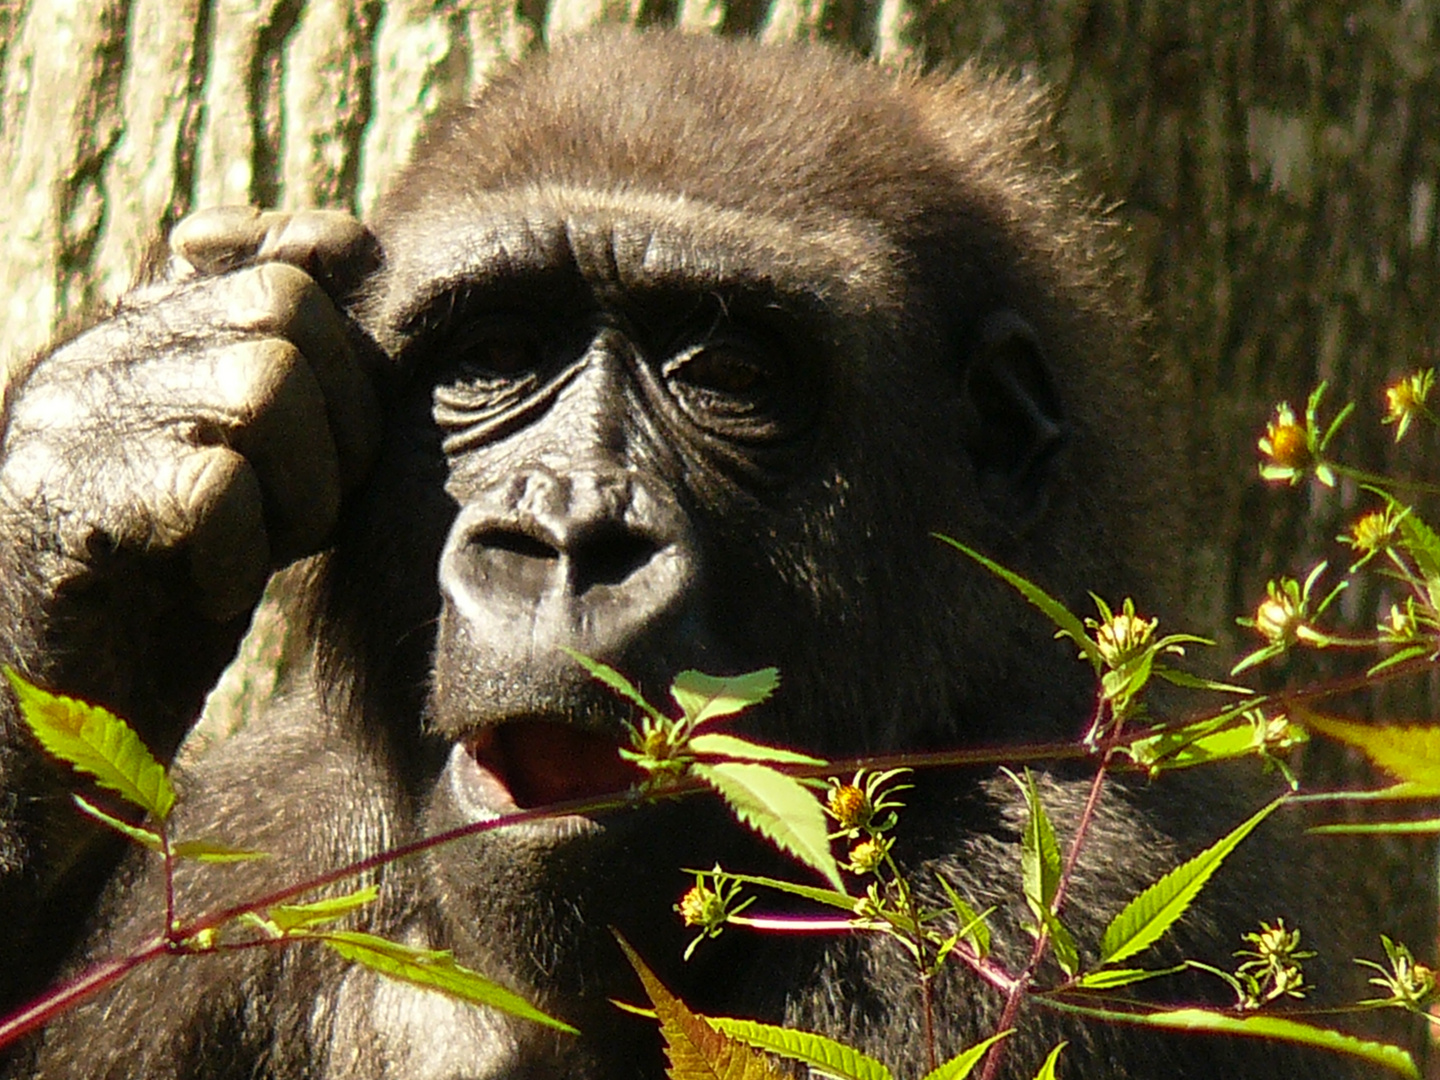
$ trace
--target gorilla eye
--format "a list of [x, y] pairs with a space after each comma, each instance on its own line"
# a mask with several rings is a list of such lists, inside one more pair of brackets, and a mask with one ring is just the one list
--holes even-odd
[[538, 344], [533, 341], [516, 337], [485, 337], [476, 342], [457, 357], [466, 367], [472, 368], [480, 375], [488, 374], [496, 377], [509, 378], [527, 373], [539, 366], [541, 359]]
[[738, 348], [723, 346], [706, 346], [677, 358], [667, 368], [666, 375], [700, 391], [735, 397], [753, 397], [764, 392], [768, 381], [766, 370]]

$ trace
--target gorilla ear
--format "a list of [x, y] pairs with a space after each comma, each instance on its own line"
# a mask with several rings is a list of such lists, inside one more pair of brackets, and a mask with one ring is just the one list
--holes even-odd
[[1009, 309], [992, 313], [982, 324], [977, 345], [965, 374], [964, 395], [968, 416], [966, 448], [975, 466], [983, 502], [990, 511], [1020, 527], [1031, 522], [1044, 507], [1050, 463], [1064, 441], [1066, 432], [1059, 402], [1037, 334], [1025, 320]]

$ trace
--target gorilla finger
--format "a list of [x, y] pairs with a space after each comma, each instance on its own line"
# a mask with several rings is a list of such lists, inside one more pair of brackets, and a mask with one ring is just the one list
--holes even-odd
[[352, 490], [367, 473], [378, 447], [381, 422], [380, 409], [374, 386], [362, 360], [370, 358], [364, 351], [353, 348], [344, 320], [327, 295], [306, 274], [282, 263], [262, 265], [234, 276], [227, 321], [236, 327], [275, 335], [292, 341], [310, 364], [323, 394], [325, 412], [338, 454], [342, 491]]
[[180, 456], [175, 462], [170, 480], [171, 499], [156, 509], [155, 536], [160, 543], [183, 541], [187, 549], [190, 574], [197, 591], [197, 606], [205, 616], [224, 623], [252, 608], [263, 590], [271, 565], [270, 547], [264, 521], [262, 488], [252, 468], [240, 454], [223, 446], [210, 446]]
[[231, 206], [200, 211], [180, 221], [170, 236], [171, 250], [204, 274], [219, 274], [250, 263], [281, 262], [306, 270], [338, 295], [347, 292], [379, 265], [379, 247], [372, 233], [353, 216], [337, 211], [312, 210], [293, 212], [263, 211], [254, 208]]
[[230, 397], [214, 423], [199, 430], [199, 439], [225, 442], [245, 456], [259, 479], [272, 559], [279, 564], [322, 547], [337, 517], [341, 493], [338, 454], [327, 420], [326, 400], [313, 370], [292, 343], [276, 338], [238, 343], [212, 353], [218, 383], [228, 387]]

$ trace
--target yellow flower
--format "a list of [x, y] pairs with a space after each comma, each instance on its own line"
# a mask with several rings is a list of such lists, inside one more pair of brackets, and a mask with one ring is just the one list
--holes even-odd
[[832, 788], [828, 801], [828, 809], [830, 814], [843, 829], [850, 829], [862, 827], [871, 819], [872, 809], [869, 799], [861, 789], [852, 784], [842, 784]]
[[1347, 541], [1353, 547], [1363, 552], [1371, 553], [1383, 550], [1389, 547], [1394, 534], [1395, 522], [1392, 515], [1384, 511], [1375, 511], [1365, 515], [1354, 523]]
[[1291, 640], [1300, 623], [1297, 611], [1285, 596], [1272, 594], [1260, 603], [1254, 617], [1254, 628], [1270, 642], [1275, 643]]
[[866, 874], [875, 872], [882, 862], [886, 852], [886, 846], [881, 842], [874, 839], [869, 839], [859, 843], [851, 850], [849, 858], [849, 869], [857, 874]]
[[1105, 662], [1113, 668], [1118, 666], [1141, 650], [1149, 641], [1158, 619], [1147, 620], [1136, 615], [1127, 600], [1124, 610], [1098, 626], [1095, 638], [1097, 648]]
[[726, 916], [725, 905], [718, 894], [698, 883], [687, 891], [674, 909], [680, 914], [685, 925], [702, 927], [709, 929], [724, 923]]
[[1397, 424], [1395, 440], [1400, 442], [1416, 415], [1430, 415], [1426, 404], [1435, 379], [1434, 368], [1415, 372], [1386, 389], [1387, 412], [1382, 422]]

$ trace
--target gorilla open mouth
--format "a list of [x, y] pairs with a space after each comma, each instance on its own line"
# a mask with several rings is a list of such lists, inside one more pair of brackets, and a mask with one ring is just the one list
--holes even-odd
[[534, 719], [510, 721], [481, 729], [463, 744], [481, 772], [481, 786], [490, 789], [486, 800], [494, 810], [529, 809], [577, 799], [591, 798], [623, 791], [645, 777], [641, 770], [619, 757], [617, 740], [600, 732], [582, 730], [562, 722]]

